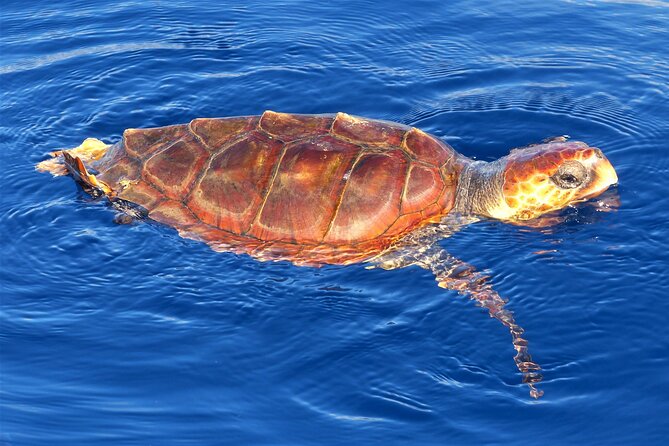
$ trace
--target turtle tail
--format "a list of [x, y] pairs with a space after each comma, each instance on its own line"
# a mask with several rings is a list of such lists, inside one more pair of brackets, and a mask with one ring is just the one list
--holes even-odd
[[49, 172], [55, 176], [61, 176], [71, 174], [77, 182], [81, 184], [85, 191], [94, 196], [98, 196], [102, 194], [108, 194], [112, 191], [104, 182], [100, 181], [92, 174], [87, 169], [85, 163], [90, 163], [99, 159], [104, 155], [110, 146], [97, 139], [92, 138], [88, 138], [79, 146], [73, 149], [51, 152], [51, 158], [37, 164], [36, 169], [43, 172]]

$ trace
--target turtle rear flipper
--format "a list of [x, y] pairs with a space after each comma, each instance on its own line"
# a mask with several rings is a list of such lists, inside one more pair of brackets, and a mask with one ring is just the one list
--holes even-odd
[[37, 170], [43, 172], [48, 172], [55, 176], [63, 176], [69, 173], [64, 161], [63, 153], [69, 153], [71, 156], [81, 158], [83, 162], [88, 163], [100, 159], [107, 151], [110, 146], [95, 138], [87, 138], [76, 148], [65, 150], [58, 150], [50, 153], [50, 158], [41, 162], [36, 165]]
[[88, 172], [81, 158], [74, 156], [67, 151], [63, 151], [62, 153], [65, 165], [68, 171], [87, 193], [96, 198], [100, 196], [109, 194], [111, 190], [107, 185], [102, 182], [97, 180], [95, 176]]
[[85, 163], [89, 163], [99, 159], [105, 154], [110, 146], [95, 138], [88, 138], [79, 146], [73, 149], [51, 152], [51, 158], [37, 164], [36, 170], [49, 172], [55, 176], [61, 176], [71, 174], [77, 182], [81, 184], [85, 191], [94, 196], [99, 196], [103, 194], [110, 194], [111, 188], [97, 178], [87, 170]]

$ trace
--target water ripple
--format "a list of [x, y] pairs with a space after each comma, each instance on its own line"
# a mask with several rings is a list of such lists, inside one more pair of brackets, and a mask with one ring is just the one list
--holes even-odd
[[38, 69], [55, 63], [82, 56], [89, 56], [91, 55], [100, 56], [156, 49], [181, 49], [186, 46], [179, 44], [153, 43], [148, 42], [144, 43], [124, 44], [108, 44], [84, 48], [52, 54], [46, 56], [35, 58], [4, 66], [0, 66], [0, 75], [30, 70]]

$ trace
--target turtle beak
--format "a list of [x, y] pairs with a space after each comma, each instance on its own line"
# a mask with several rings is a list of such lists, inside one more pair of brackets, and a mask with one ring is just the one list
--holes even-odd
[[618, 183], [618, 177], [615, 170], [607, 158], [602, 153], [599, 149], [596, 149], [597, 158], [595, 162], [593, 163], [592, 168], [594, 172], [593, 179], [590, 184], [586, 193], [588, 198], [598, 195], [608, 189], [609, 187]]

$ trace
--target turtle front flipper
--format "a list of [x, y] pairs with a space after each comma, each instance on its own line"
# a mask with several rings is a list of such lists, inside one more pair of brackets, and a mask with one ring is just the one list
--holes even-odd
[[425, 256], [423, 261], [417, 264], [432, 271], [440, 287], [456, 291], [476, 301], [479, 306], [487, 309], [490, 316], [496, 319], [509, 329], [516, 352], [514, 359], [515, 364], [523, 376], [523, 383], [527, 384], [530, 389], [530, 395], [537, 400], [544, 392], [536, 388], [535, 384], [539, 383], [543, 378], [540, 372], [541, 368], [532, 358], [528, 350], [528, 341], [522, 337], [524, 329], [517, 324], [512, 311], [506, 308], [507, 300], [501, 297], [492, 287], [488, 281], [489, 277], [476, 269], [471, 265], [452, 256], [442, 249], [436, 247], [430, 254]]
[[509, 329], [516, 352], [514, 359], [515, 364], [523, 376], [523, 383], [527, 384], [530, 389], [530, 395], [537, 400], [544, 392], [536, 388], [536, 384], [542, 381], [541, 367], [533, 361], [528, 351], [528, 341], [522, 337], [524, 330], [516, 322], [512, 311], [506, 308], [507, 300], [501, 297], [492, 287], [488, 281], [489, 277], [476, 269], [471, 265], [450, 255], [435, 242], [427, 246], [413, 247], [388, 253], [376, 259], [376, 266], [386, 269], [392, 269], [415, 265], [431, 271], [434, 275], [439, 287], [455, 291], [477, 302], [479, 306], [487, 309], [490, 316], [496, 319]]

